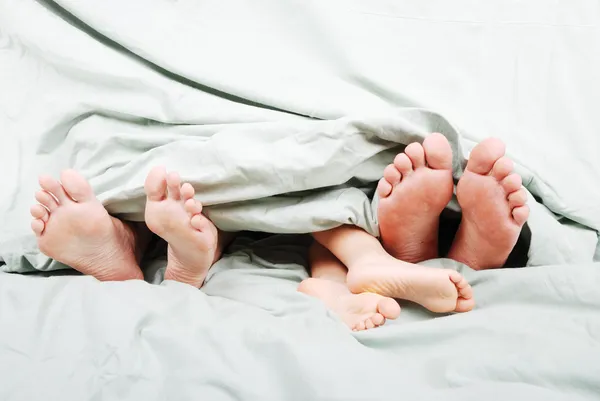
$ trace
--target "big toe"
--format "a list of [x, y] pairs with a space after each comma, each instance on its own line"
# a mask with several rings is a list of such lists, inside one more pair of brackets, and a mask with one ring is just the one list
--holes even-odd
[[496, 161], [505, 155], [505, 144], [500, 139], [494, 138], [487, 138], [474, 147], [470, 155], [466, 169], [477, 174], [488, 174], [492, 169]]
[[90, 185], [86, 179], [80, 174], [74, 170], [70, 169], [62, 172], [61, 175], [61, 182], [63, 187], [68, 195], [74, 200], [78, 202], [82, 202], [94, 199], [94, 194], [92, 189]]
[[154, 201], [160, 201], [164, 199], [166, 195], [167, 182], [166, 179], [167, 175], [165, 167], [161, 166], [157, 166], [152, 169], [148, 175], [145, 182], [144, 186], [148, 199]]
[[399, 304], [395, 300], [391, 298], [386, 297], [379, 301], [377, 305], [377, 309], [380, 314], [387, 319], [396, 319], [400, 314], [401, 310]]
[[446, 170], [452, 168], [452, 150], [447, 138], [443, 135], [438, 133], [434, 133], [425, 138], [423, 145], [425, 155], [428, 166], [434, 169], [442, 169]]

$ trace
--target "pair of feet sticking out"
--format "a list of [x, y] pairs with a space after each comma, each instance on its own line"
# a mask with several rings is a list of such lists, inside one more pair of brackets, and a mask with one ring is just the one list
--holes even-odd
[[[422, 144], [412, 143], [386, 168], [377, 188], [379, 199], [378, 216], [382, 246], [388, 252], [351, 268], [332, 279], [325, 274], [323, 278], [311, 278], [302, 283], [300, 291], [319, 298], [354, 330], [362, 330], [382, 325], [386, 319], [397, 318], [401, 310], [393, 298], [411, 300], [434, 312], [467, 312], [475, 306], [471, 287], [461, 274], [454, 270], [431, 268], [412, 264], [438, 257], [438, 227], [440, 214], [450, 201], [453, 193], [452, 162], [452, 150], [446, 138], [440, 134], [431, 134]], [[502, 267], [517, 241], [522, 228], [528, 217], [527, 194], [521, 186], [521, 177], [513, 172], [513, 163], [505, 154], [505, 145], [497, 139], [489, 138], [477, 145], [472, 151], [464, 173], [457, 185], [457, 198], [462, 210], [462, 220], [449, 253], [447, 257], [467, 265], [476, 270]], [[313, 260], [313, 270], [321, 266], [331, 272], [345, 267], [330, 254]], [[325, 252], [314, 249], [314, 253]]]
[[[352, 328], [358, 330], [374, 327], [398, 316], [400, 310], [393, 297], [415, 302], [434, 312], [468, 311], [473, 308], [472, 289], [457, 271], [431, 268], [411, 264], [436, 257], [438, 217], [452, 195], [451, 150], [446, 138], [434, 133], [421, 144], [411, 144], [386, 168], [377, 190], [380, 198], [379, 217], [382, 244], [386, 251], [359, 263], [333, 280], [318, 278], [305, 280], [299, 290], [319, 298]], [[74, 170], [62, 172], [60, 182], [48, 176], [40, 177], [41, 190], [36, 193], [37, 204], [31, 207], [32, 229], [38, 238], [39, 248], [44, 254], [81, 272], [101, 280], [123, 280], [144, 278], [138, 264], [147, 238], [146, 230], [110, 216], [95, 196], [88, 182]], [[463, 211], [463, 218], [449, 257], [477, 269], [501, 267], [515, 243], [528, 214], [525, 193], [518, 175], [512, 174], [512, 162], [504, 156], [504, 145], [497, 140], [489, 139], [478, 145], [473, 151], [466, 170], [457, 187], [457, 196]], [[166, 278], [200, 287], [213, 263], [220, 257], [227, 235], [219, 231], [202, 213], [202, 204], [194, 199], [194, 188], [188, 184], [182, 184], [176, 173], [167, 174], [164, 168], [155, 168], [149, 174], [145, 185], [147, 200], [145, 216], [147, 227], [169, 243]], [[328, 251], [317, 247], [314, 253], [326, 255], [314, 259], [312, 268], [332, 266], [340, 272], [340, 264]]]
[[[109, 215], [105, 208], [95, 196], [89, 183], [79, 174], [71, 169], [62, 172], [60, 182], [48, 176], [41, 176], [39, 182], [42, 189], [34, 195], [38, 203], [32, 206], [30, 212], [34, 219], [31, 226], [38, 239], [39, 248], [46, 255], [83, 273], [104, 281], [117, 281], [133, 279], [144, 279], [138, 263], [149, 235], [146, 228], [127, 223]], [[147, 198], [145, 217], [147, 228], [168, 242], [168, 261], [165, 278], [186, 283], [197, 287], [201, 286], [211, 265], [221, 256], [221, 236], [216, 227], [202, 213], [202, 204], [194, 198], [194, 189], [189, 183], [181, 184], [179, 176], [175, 173], [167, 174], [164, 168], [157, 167], [150, 172], [146, 180], [145, 187]]]

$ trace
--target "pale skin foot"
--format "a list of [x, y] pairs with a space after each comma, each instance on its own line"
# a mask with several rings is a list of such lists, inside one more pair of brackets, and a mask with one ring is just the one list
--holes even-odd
[[348, 279], [348, 286], [352, 292], [371, 292], [389, 297], [412, 301], [435, 313], [460, 312], [466, 312], [472, 310], [475, 304], [472, 289], [465, 278], [458, 271], [447, 269], [439, 269], [416, 265], [412, 265], [389, 256], [378, 258], [370, 258], [356, 264], [349, 270]]
[[393, 257], [386, 252], [379, 241], [358, 227], [350, 226], [342, 226], [334, 229], [321, 232], [313, 233], [314, 238], [337, 257], [348, 269], [347, 282], [349, 290], [354, 293], [372, 292], [387, 297], [408, 300], [419, 304], [433, 312], [439, 313], [454, 312], [465, 312], [474, 308], [474, 301], [472, 288], [461, 274], [454, 270], [433, 268], [406, 263]]
[[312, 277], [305, 280], [298, 286], [298, 291], [319, 299], [333, 312], [338, 315], [349, 328], [354, 331], [360, 331], [374, 328], [383, 325], [387, 319], [396, 319], [400, 313], [400, 308], [397, 302], [391, 298], [372, 293], [365, 293], [355, 294], [351, 293], [346, 284], [347, 270], [339, 260], [319, 243], [315, 242], [310, 250], [310, 264]]
[[30, 212], [34, 219], [30, 225], [37, 237], [40, 250], [49, 257], [75, 269], [84, 274], [93, 276], [101, 281], [118, 281], [132, 279], [143, 279], [136, 255], [136, 233], [129, 225], [109, 215], [103, 206], [96, 198], [88, 182], [78, 173], [72, 170], [62, 171], [60, 182], [49, 176], [40, 176], [39, 181], [41, 188], [35, 195], [38, 204], [32, 206]]
[[378, 210], [378, 218], [382, 244], [389, 253], [396, 258], [407, 262], [416, 263], [437, 257], [439, 215], [451, 199], [453, 190], [452, 165], [452, 150], [446, 138], [440, 134], [432, 134], [424, 140], [423, 145], [416, 143], [409, 144], [403, 153], [396, 156], [394, 163], [387, 166], [376, 190], [380, 198]]
[[164, 279], [177, 281], [189, 284], [198, 288], [202, 286], [209, 269], [218, 259], [221, 255], [220, 233], [210, 220], [202, 214], [202, 204], [194, 198], [195, 192], [193, 187], [188, 183], [182, 185], [179, 175], [175, 173], [167, 174], [163, 167], [155, 167], [149, 174], [146, 180], [145, 187], [147, 198], [145, 217], [146, 223], [150, 230], [165, 240], [168, 244], [168, 261]]
[[448, 257], [465, 264], [476, 270], [502, 267], [516, 243], [522, 228], [529, 216], [529, 208], [526, 204], [527, 200], [527, 193], [522, 187], [521, 177], [513, 172], [513, 163], [505, 154], [505, 145], [499, 139], [489, 138], [477, 145], [472, 151], [464, 173], [457, 185], [457, 198], [462, 210], [462, 220]]

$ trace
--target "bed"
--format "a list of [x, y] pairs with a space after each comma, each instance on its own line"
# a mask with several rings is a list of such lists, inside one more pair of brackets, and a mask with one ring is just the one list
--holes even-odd
[[[283, 1], [166, 1], [0, 0], [0, 154], [4, 171], [0, 202], [0, 400], [166, 399], [249, 400], [462, 400], [499, 399], [600, 400], [600, 143], [596, 117], [600, 94], [599, 3], [594, 1], [400, 0], [305, 2]], [[493, 135], [504, 140], [530, 196], [532, 235], [528, 267], [477, 272], [446, 259], [429, 262], [461, 271], [472, 283], [478, 305], [471, 313], [437, 316], [403, 302], [401, 317], [376, 329], [353, 334], [318, 301], [295, 291], [306, 274], [308, 233], [350, 223], [378, 235], [373, 189], [383, 169], [405, 145], [435, 131], [446, 135], [454, 148], [454, 177], [459, 178], [470, 150], [479, 140]], [[98, 197], [113, 215], [141, 222], [144, 208], [143, 181], [151, 166], [163, 164], [194, 185], [208, 215], [221, 229], [242, 232], [211, 271], [202, 290], [162, 279], [165, 265], [164, 250], [157, 245], [143, 260], [146, 281], [104, 282], [78, 275], [40, 253], [29, 229], [29, 210], [40, 173], [58, 174], [63, 168], [75, 168], [89, 179]]]

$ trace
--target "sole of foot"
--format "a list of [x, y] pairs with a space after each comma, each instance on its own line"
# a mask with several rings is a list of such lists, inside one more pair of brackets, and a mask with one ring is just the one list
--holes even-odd
[[409, 144], [403, 153], [397, 155], [393, 163], [386, 167], [377, 188], [377, 192], [380, 199], [378, 210], [378, 219], [382, 243], [385, 249], [394, 257], [407, 262], [415, 263], [437, 257], [438, 230], [440, 214], [450, 201], [453, 193], [452, 162], [452, 150], [446, 138], [440, 134], [431, 134], [424, 140], [423, 145], [416, 143]]
[[505, 154], [505, 144], [496, 138], [489, 138], [477, 145], [472, 151], [464, 173], [457, 185], [457, 198], [462, 210], [462, 220], [448, 257], [465, 264], [476, 270], [502, 267], [516, 243], [522, 228], [529, 216], [529, 208], [526, 204], [527, 200], [527, 193], [522, 187], [521, 177], [513, 172], [513, 163]]
[[150, 230], [165, 240], [168, 244], [168, 261], [164, 279], [182, 282], [197, 287], [201, 287], [209, 269], [220, 256], [219, 245], [219, 232], [212, 222], [202, 214], [202, 204], [194, 198], [195, 190], [189, 183], [181, 184], [181, 179], [177, 173], [167, 173], [164, 167], [155, 167], [149, 174], [145, 183], [145, 189], [147, 196], [145, 215], [146, 224]]
[[400, 307], [394, 299], [376, 294], [372, 293], [365, 293], [355, 294], [351, 293], [345, 284], [324, 279], [314, 278], [305, 279], [299, 286], [297, 290], [303, 293], [320, 299], [325, 305], [329, 309], [341, 318], [344, 323], [353, 331], [361, 331], [381, 326], [386, 322], [386, 319], [396, 319], [400, 313]]
[[33, 219], [31, 227], [37, 238], [39, 248], [45, 255], [75, 269], [84, 274], [93, 276], [102, 281], [118, 281], [132, 279], [143, 279], [143, 275], [137, 263], [135, 254], [136, 238], [134, 231], [126, 224], [108, 214], [104, 207], [96, 198], [91, 187], [84, 177], [73, 170], [64, 170], [60, 177], [60, 182], [52, 177], [44, 175], [39, 178], [41, 189], [34, 195], [37, 202], [30, 210]]
[[464, 277], [456, 271], [447, 269], [440, 269], [410, 264], [396, 259], [390, 256], [381, 256], [383, 257], [364, 258], [369, 261], [349, 268], [347, 279], [348, 288], [354, 293], [372, 292], [387, 297], [406, 300], [414, 302], [433, 312], [439, 313], [471, 311], [475, 304], [472, 288]]

